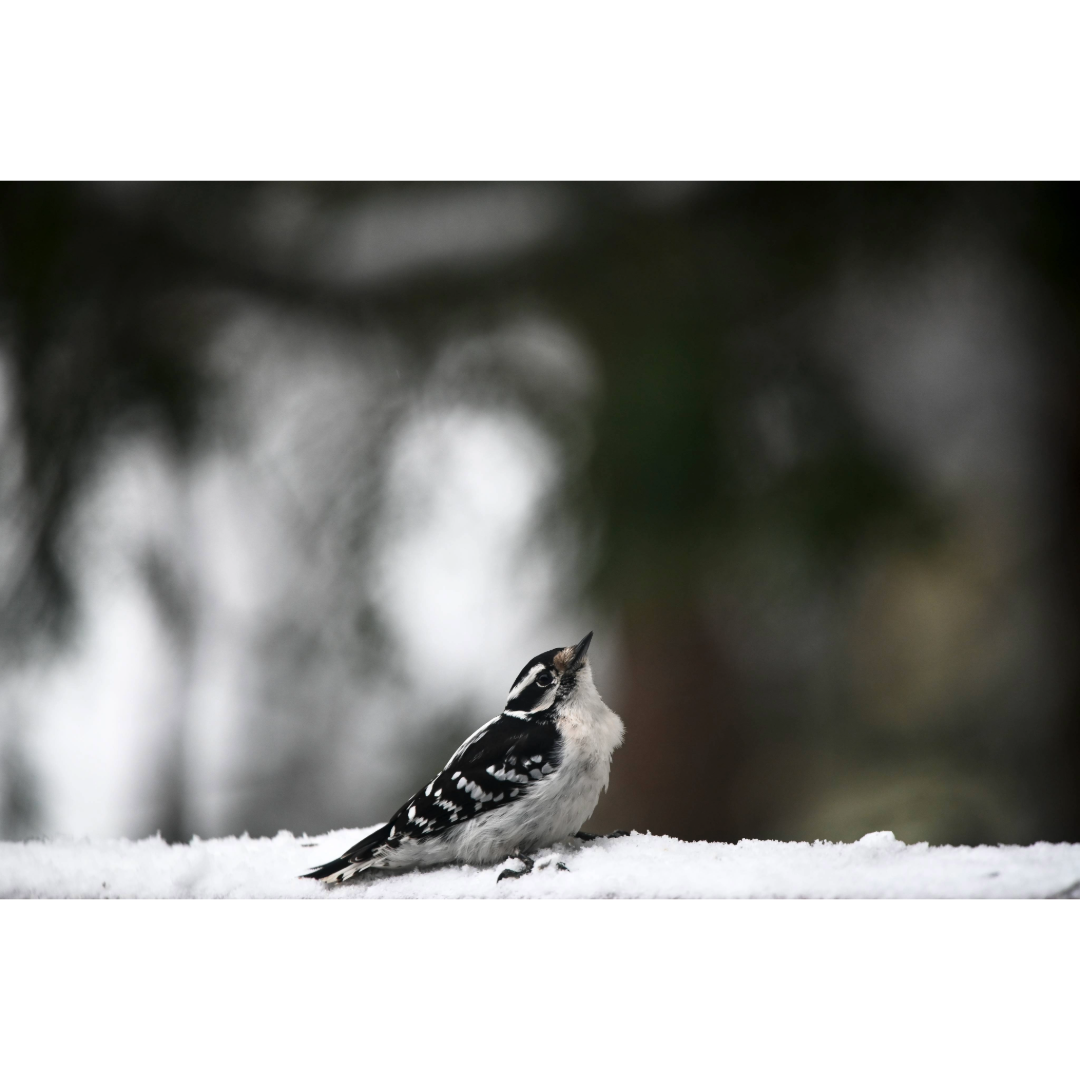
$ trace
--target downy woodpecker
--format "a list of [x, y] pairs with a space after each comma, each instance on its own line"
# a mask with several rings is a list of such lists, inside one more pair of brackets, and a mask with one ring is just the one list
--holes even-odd
[[[607, 789], [612, 752], [621, 744], [624, 730], [620, 718], [603, 703], [595, 687], [587, 654], [592, 637], [591, 631], [578, 644], [542, 653], [530, 660], [515, 680], [502, 713], [482, 726], [459, 747], [438, 776], [399, 809], [387, 823], [339, 857], [303, 876], [331, 883], [343, 882], [370, 870], [403, 871], [446, 863], [492, 865], [517, 854], [531, 870], [527, 853], [573, 836], [593, 812], [602, 790]], [[521, 876], [508, 870], [502, 875]]]

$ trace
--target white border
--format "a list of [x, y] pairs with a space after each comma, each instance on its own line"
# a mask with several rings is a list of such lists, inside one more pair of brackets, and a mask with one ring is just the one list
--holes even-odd
[[0, 174], [8, 178], [155, 179], [763, 179], [1077, 178], [1080, 152], [1074, 133], [1080, 74], [1074, 55], [1080, 10], [1068, 4], [909, 0], [905, 3], [759, 1], [738, 2], [547, 0], [543, 3], [412, 0], [405, 2], [198, 0], [163, 2], [40, 0], [4, 6], [0, 15]]
[[0, 904], [2, 1051], [10, 1076], [57, 1076], [90, 1069], [114, 1076], [269, 1076], [333, 1074], [452, 1078], [486, 1076], [795, 1076], [864, 1077], [1046, 1076], [1075, 1058], [1075, 973], [1080, 967], [1079, 905], [1034, 901], [743, 901], [385, 902], [326, 904], [246, 901], [12, 901]]

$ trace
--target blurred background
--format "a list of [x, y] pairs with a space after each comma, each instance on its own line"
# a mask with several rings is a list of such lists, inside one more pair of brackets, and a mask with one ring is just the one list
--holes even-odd
[[514, 675], [530, 656], [593, 631], [596, 683], [628, 727], [592, 829], [636, 828], [696, 839], [852, 840], [876, 828], [937, 844], [1080, 839], [1077, 538], [1080, 527], [1080, 193], [1073, 185], [555, 184], [6, 184], [0, 200], [0, 838], [310, 833], [383, 821], [477, 725], [499, 711]]

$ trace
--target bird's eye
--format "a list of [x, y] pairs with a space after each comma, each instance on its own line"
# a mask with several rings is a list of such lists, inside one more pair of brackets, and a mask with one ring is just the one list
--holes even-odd
[[536, 679], [536, 684], [541, 687], [546, 687], [552, 684], [552, 676], [547, 672], [541, 672]]

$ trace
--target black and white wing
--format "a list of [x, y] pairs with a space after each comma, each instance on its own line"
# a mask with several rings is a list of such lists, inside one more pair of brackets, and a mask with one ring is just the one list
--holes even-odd
[[452, 825], [519, 798], [535, 783], [542, 780], [557, 768], [561, 747], [561, 739], [553, 722], [534, 718], [524, 719], [503, 714], [482, 727], [462, 744], [436, 778], [401, 808], [390, 823], [417, 836], [433, 835]]
[[561, 752], [561, 738], [553, 721], [540, 717], [521, 718], [504, 714], [488, 722], [462, 744], [435, 779], [403, 805], [385, 826], [368, 835], [340, 858], [305, 875], [322, 880], [343, 880], [368, 865], [373, 865], [380, 851], [395, 848], [407, 841], [420, 841], [435, 836], [452, 826], [516, 800], [558, 768]]

